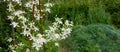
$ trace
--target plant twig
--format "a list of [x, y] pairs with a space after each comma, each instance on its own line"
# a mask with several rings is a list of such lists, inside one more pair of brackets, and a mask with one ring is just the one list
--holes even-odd
[[[33, 2], [32, 13], [32, 22], [34, 22], [34, 12], [35, 4]], [[32, 42], [34, 41], [30, 40], [30, 52], [32, 52]], [[33, 34], [33, 31], [31, 29], [31, 34]], [[35, 1], [36, 0], [34, 0], [34, 1]]]
[[[39, 0], [39, 8], [40, 12], [39, 10], [40, 16], [40, 25], [41, 29], [43, 24], [42, 23], [43, 14], [42, 16], [42, 2], [43, 1]], [[42, 51], [46, 52], [45, 45], [45, 43], [43, 43], [43, 48], [44, 50]], [[43, 35], [43, 31], [41, 31], [42, 36]]]

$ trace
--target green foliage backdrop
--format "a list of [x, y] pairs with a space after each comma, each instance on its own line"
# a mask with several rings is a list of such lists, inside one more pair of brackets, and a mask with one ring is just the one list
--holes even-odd
[[[66, 52], [119, 52], [120, 50], [120, 0], [68, 0], [51, 0], [50, 2], [56, 3], [55, 4], [55, 6], [51, 8], [52, 10], [50, 14], [48, 14], [48, 19], [47, 21], [51, 22], [55, 21], [52, 19], [56, 18], [54, 16], [62, 17], [62, 18], [73, 21], [74, 23], [74, 27], [70, 37], [69, 37], [65, 40], [61, 41], [61, 46], [60, 51], [62, 48], [66, 48]], [[7, 52], [9, 51], [8, 46], [9, 43], [6, 41], [10, 35], [11, 33], [11, 29], [10, 22], [7, 18], [7, 6], [6, 2], [0, 2], [0, 52]], [[53, 51], [54, 50], [54, 46], [53, 49], [49, 49]], [[46, 0], [43, 2], [47, 2], [47, 0]], [[46, 51], [49, 52], [49, 50]]]
[[120, 31], [115, 29], [112, 27], [108, 25], [102, 24], [90, 24], [92, 25], [84, 26], [78, 26], [74, 27], [72, 34], [71, 32], [72, 35], [63, 42], [69, 43], [67, 45], [67, 46], [71, 52], [80, 52], [78, 51], [83, 52], [119, 52], [120, 51], [119, 46], [120, 48], [119, 44], [120, 46]]

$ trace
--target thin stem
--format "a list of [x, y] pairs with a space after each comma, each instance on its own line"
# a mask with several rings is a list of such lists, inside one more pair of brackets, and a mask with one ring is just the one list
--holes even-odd
[[[34, 21], [34, 14], [35, 4], [33, 2], [32, 14], [32, 21]], [[35, 1], [36, 0], [34, 0], [34, 1]]]
[[13, 39], [14, 47], [16, 47], [15, 35], [14, 32], [14, 27], [12, 25], [12, 35]]
[[[39, 0], [39, 5], [40, 9], [39, 7], [40, 12], [39, 10], [40, 16], [40, 25], [42, 29], [42, 24], [43, 26], [42, 21], [42, 17], [43, 19], [42, 12], [42, 2], [43, 1]], [[43, 43], [43, 46], [44, 52], [46, 52], [45, 45], [45, 43]], [[42, 36], [43, 35], [43, 31], [41, 31]]]
[[[17, 44], [16, 46], [15, 34], [14, 28], [12, 24], [12, 28], [11, 26], [12, 30], [12, 35], [14, 47], [16, 48]], [[12, 0], [9, 1], [12, 3]], [[13, 21], [14, 20], [10, 21], [13, 22]]]
[[[34, 22], [34, 12], [35, 4], [33, 2], [32, 13], [32, 22]], [[30, 52], [32, 52], [32, 44], [33, 40], [30, 40]], [[31, 34], [33, 34], [33, 31], [31, 29]], [[36, 0], [34, 0], [34, 1], [35, 1]]]
[[42, 8], [42, 2], [39, 0], [39, 5], [40, 9], [39, 7], [40, 12], [39, 10], [40, 16], [40, 24], [42, 27], [42, 16], [43, 18], [42, 14], [42, 10], [41, 12]]

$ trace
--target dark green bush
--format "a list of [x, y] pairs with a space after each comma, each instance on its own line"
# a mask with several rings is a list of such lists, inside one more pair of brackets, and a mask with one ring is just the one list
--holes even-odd
[[91, 25], [85, 26], [80, 26], [74, 27], [73, 32], [72, 30], [71, 36], [64, 41], [62, 42], [66, 42], [63, 44], [67, 45], [67, 46], [71, 52], [119, 52], [120, 51], [119, 46], [120, 48], [120, 31], [119, 31], [108, 25], [102, 24], [94, 24], [96, 25], [92, 24]]

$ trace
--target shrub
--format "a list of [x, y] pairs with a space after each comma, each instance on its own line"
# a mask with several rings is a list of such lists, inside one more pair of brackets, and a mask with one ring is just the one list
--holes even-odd
[[119, 47], [120, 41], [120, 31], [119, 31], [108, 25], [102, 24], [90, 24], [92, 25], [84, 26], [78, 26], [74, 27], [73, 31], [72, 32], [70, 37], [63, 41], [63, 42], [67, 43], [64, 45], [68, 45], [67, 46], [71, 52], [80, 52], [78, 51], [83, 52], [119, 52], [120, 50], [119, 48], [120, 46]]

